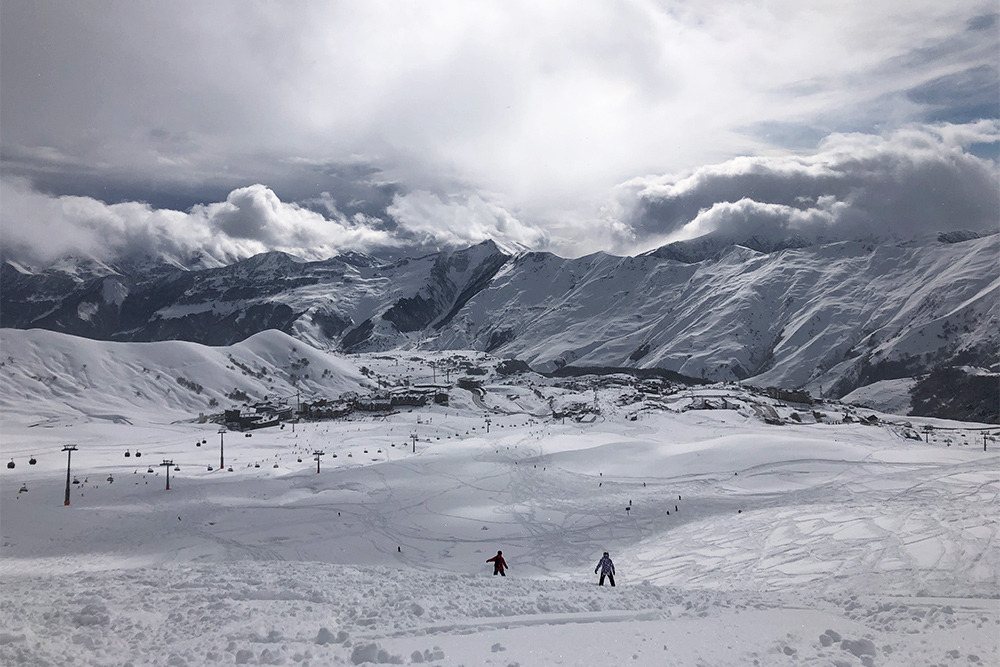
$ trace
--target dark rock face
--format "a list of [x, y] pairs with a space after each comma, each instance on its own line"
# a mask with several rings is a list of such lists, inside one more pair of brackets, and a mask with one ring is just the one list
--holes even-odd
[[351, 318], [343, 315], [335, 311], [319, 310], [310, 314], [310, 321], [318, 327], [323, 336], [332, 340], [338, 339], [354, 322]]
[[515, 335], [514, 331], [510, 329], [500, 329], [491, 333], [485, 348], [485, 352], [492, 352], [498, 348], [514, 339]]
[[349, 332], [344, 337], [341, 342], [343, 349], [350, 352], [362, 345], [370, 338], [374, 330], [374, 322], [369, 318], [363, 322], [357, 327]]
[[412, 297], [400, 299], [388, 310], [381, 316], [386, 320], [392, 323], [398, 332], [413, 332], [424, 328], [434, 320], [439, 311], [440, 303], [431, 298], [419, 294]]
[[918, 416], [929, 416], [966, 421], [1000, 424], [1000, 376], [995, 374], [987, 375], [978, 375], [970, 374], [958, 367], [938, 367], [915, 384], [911, 392], [912, 409], [910, 414]]

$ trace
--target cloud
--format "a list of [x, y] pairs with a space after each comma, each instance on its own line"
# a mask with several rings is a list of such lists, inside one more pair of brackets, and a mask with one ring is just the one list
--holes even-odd
[[1000, 142], [1000, 121], [992, 120], [963, 125], [913, 126], [883, 136], [857, 133], [829, 135], [811, 154], [768, 157], [739, 157], [682, 174], [634, 179], [621, 186], [622, 219], [635, 231], [637, 247], [649, 247], [712, 233], [736, 239], [762, 235], [776, 238], [796, 235], [814, 241], [874, 236], [907, 238], [928, 232], [964, 229], [995, 231], [1000, 220], [997, 164], [967, 152], [969, 145]]
[[[63, 2], [39, 11], [32, 3], [0, 2], [0, 110], [4, 174], [27, 177], [38, 190], [116, 202], [149, 201], [155, 209], [183, 210], [218, 202], [246, 183], [264, 183], [283, 201], [303, 204], [329, 191], [342, 212], [377, 217], [391, 228], [390, 206], [426, 234], [429, 217], [417, 223], [423, 191], [451, 207], [474, 209], [471, 219], [489, 218], [484, 211], [494, 204], [568, 253], [614, 248], [631, 234], [602, 212], [616, 185], [639, 174], [680, 172], [740, 155], [770, 155], [775, 148], [810, 148], [830, 132], [880, 132], [918, 121], [994, 113], [997, 68], [995, 3], [990, 0], [917, 0], [905, 4], [839, 0], [687, 3], [670, 0], [582, 0], [406, 3], [378, 0], [361, 3], [248, 3], [237, 0], [149, 4], [110, 0], [97, 5]], [[236, 234], [249, 234], [266, 201], [228, 203], [254, 214], [226, 222]], [[440, 238], [460, 238], [449, 215], [442, 211]]]
[[547, 236], [543, 230], [524, 224], [501, 206], [485, 201], [476, 194], [462, 198], [443, 198], [426, 191], [418, 191], [404, 195], [397, 195], [387, 212], [398, 223], [400, 231], [410, 235], [419, 243], [433, 245], [464, 246], [478, 243], [488, 239], [504, 243], [531, 248], [538, 248], [547, 245]]
[[628, 180], [591, 215], [530, 222], [500, 199], [479, 193], [447, 194], [421, 190], [395, 193], [380, 218], [358, 212], [347, 216], [328, 192], [299, 204], [283, 201], [271, 188], [258, 184], [233, 189], [222, 201], [196, 205], [185, 211], [154, 207], [142, 202], [106, 203], [90, 197], [52, 195], [37, 191], [26, 179], [0, 179], [0, 224], [3, 230], [0, 247], [5, 258], [41, 267], [66, 254], [80, 254], [108, 261], [129, 256], [156, 256], [187, 264], [194, 257], [222, 264], [275, 249], [309, 259], [322, 259], [349, 250], [460, 247], [491, 239], [502, 244], [575, 256], [599, 249], [629, 255], [674, 241], [709, 235], [738, 242], [754, 237], [766, 244], [794, 237], [810, 242], [877, 237], [909, 238], [923, 233], [966, 229], [996, 231], [1000, 217], [997, 163], [969, 153], [969, 147], [1000, 143], [1000, 120], [969, 123], [912, 126], [882, 135], [846, 133], [828, 135], [815, 150], [805, 154], [738, 157], [682, 173]]
[[45, 266], [68, 253], [109, 261], [130, 257], [152, 256], [186, 264], [194, 258], [224, 264], [266, 251], [279, 250], [308, 259], [323, 259], [347, 250], [364, 250], [395, 245], [395, 240], [385, 231], [374, 229], [369, 219], [360, 214], [349, 217], [339, 213], [327, 217], [293, 203], [282, 202], [268, 187], [258, 184], [233, 190], [224, 202], [196, 206], [186, 212], [155, 208], [140, 202], [108, 204], [89, 197], [50, 195], [36, 191], [23, 179], [0, 179], [2, 250], [4, 258], [36, 266]]

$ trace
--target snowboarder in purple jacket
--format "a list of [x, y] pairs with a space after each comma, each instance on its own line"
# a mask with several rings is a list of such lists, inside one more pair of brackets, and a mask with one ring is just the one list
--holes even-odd
[[609, 556], [609, 552], [604, 552], [602, 557], [595, 569], [595, 575], [600, 570], [600, 576], [599, 585], [603, 586], [604, 584], [605, 577], [608, 577], [611, 586], [615, 587], [614, 575], [615, 571], [614, 565]]

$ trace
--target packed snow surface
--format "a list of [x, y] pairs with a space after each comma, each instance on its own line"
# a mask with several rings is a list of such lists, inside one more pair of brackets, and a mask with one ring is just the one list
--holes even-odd
[[[2, 455], [16, 467], [1, 469], [0, 665], [314, 665], [401, 664], [466, 665], [1000, 665], [1000, 555], [996, 547], [1000, 458], [982, 425], [898, 417], [839, 405], [787, 406], [730, 384], [638, 394], [624, 383], [487, 376], [480, 392], [450, 387], [450, 404], [353, 415], [345, 419], [221, 434], [217, 423], [198, 421], [198, 414], [233, 406], [226, 392], [290, 395], [365, 391], [372, 381], [439, 382], [446, 355], [400, 353], [345, 359], [324, 355], [284, 335], [268, 333], [231, 348], [208, 348], [188, 343], [98, 343], [50, 333], [2, 331]], [[598, 587], [594, 568], [605, 550], [615, 561], [617, 586]], [[499, 550], [511, 567], [501, 579], [485, 561]], [[571, 404], [597, 408], [574, 419], [551, 415]], [[64, 505], [68, 443], [77, 445], [71, 461], [70, 506]], [[488, 368], [489, 358], [470, 351], [467, 358]]]

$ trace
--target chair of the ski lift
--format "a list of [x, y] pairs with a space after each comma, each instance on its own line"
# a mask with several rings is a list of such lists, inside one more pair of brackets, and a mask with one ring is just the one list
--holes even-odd
[[147, 473], [154, 473], [154, 471], [152, 467], [150, 467], [147, 469]]
[[134, 455], [136, 458], [141, 457], [141, 452], [137, 450], [134, 454]]
[[260, 464], [259, 463], [255, 463], [254, 466], [256, 468], [260, 468]]
[[175, 472], [179, 472], [180, 470], [179, 466], [175, 466], [174, 469]]
[[124, 454], [125, 457], [127, 458], [131, 456], [130, 452], [127, 448], [126, 451]]
[[79, 486], [80, 482], [78, 479], [79, 478], [74, 477], [72, 483]]
[[297, 460], [298, 462], [302, 462], [302, 458], [300, 457], [298, 457]]
[[35, 465], [37, 464], [37, 460], [33, 455], [29, 460], [29, 465]]
[[10, 462], [8, 462], [7, 467], [9, 469], [13, 469], [15, 468], [15, 464], [13, 459], [12, 458]]
[[273, 466], [273, 468], [277, 468], [279, 467], [278, 463], [275, 463]]
[[22, 485], [19, 490], [19, 493], [27, 492], [28, 490], [26, 483], [22, 483]]
[[209, 465], [208, 467], [207, 465], [207, 469], [208, 471], [212, 471], [214, 470], [213, 466]]
[[109, 475], [107, 478], [107, 480], [109, 483], [113, 483], [114, 480], [113, 475]]
[[233, 470], [232, 466], [229, 466], [227, 469], [228, 472], [233, 472]]
[[203, 442], [199, 441], [195, 443], [197, 447], [201, 447], [202, 443]]

